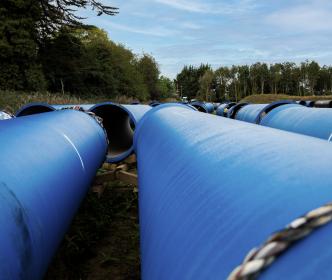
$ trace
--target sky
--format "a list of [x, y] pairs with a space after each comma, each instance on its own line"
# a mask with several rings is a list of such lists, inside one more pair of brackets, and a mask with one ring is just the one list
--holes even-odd
[[259, 62], [271, 63], [289, 61], [298, 63], [307, 59], [316, 61], [323, 65], [332, 65], [332, 0], [178, 0], [103, 0], [102, 2], [119, 8], [119, 14], [113, 17], [109, 16], [96, 16], [94, 12], [87, 10], [79, 11], [80, 15], [86, 17], [86, 23], [95, 25], [107, 31], [111, 40], [124, 45], [137, 54], [147, 53], [153, 55], [160, 66], [161, 74], [174, 79], [176, 74], [180, 72], [184, 65], [199, 65], [203, 63], [208, 63], [215, 69], [221, 66], [226, 66], [248, 64]]

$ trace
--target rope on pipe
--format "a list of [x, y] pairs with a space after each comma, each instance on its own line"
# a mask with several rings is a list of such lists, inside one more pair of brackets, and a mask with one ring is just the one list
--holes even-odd
[[281, 255], [293, 245], [306, 237], [314, 231], [332, 221], [332, 203], [328, 203], [328, 204], [311, 211], [290, 223], [286, 228], [273, 234], [261, 247], [252, 249], [245, 258], [242, 264], [234, 269], [227, 279], [230, 280], [242, 280], [250, 278], [251, 279], [255, 279]]

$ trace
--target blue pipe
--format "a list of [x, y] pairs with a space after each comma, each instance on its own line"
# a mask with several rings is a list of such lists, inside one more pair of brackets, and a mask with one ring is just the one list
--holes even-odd
[[[179, 279], [226, 279], [230, 272], [242, 262], [246, 254], [253, 248], [260, 245], [272, 234], [303, 214], [332, 200], [332, 151], [330, 144], [315, 138], [206, 114], [198, 114], [186, 107], [173, 105], [163, 105], [155, 108], [143, 117], [136, 130], [134, 142], [138, 160], [140, 236], [141, 248], [142, 279], [148, 280]], [[332, 251], [328, 245], [332, 242], [332, 224], [328, 224], [293, 247], [262, 274], [262, 279], [310, 279], [327, 279], [331, 273]]]
[[145, 113], [152, 108], [148, 105], [121, 105], [110, 102], [106, 102], [98, 104], [68, 105], [50, 105], [43, 103], [35, 103], [29, 104], [21, 108], [16, 114], [17, 117], [57, 110], [72, 108], [76, 106], [83, 108], [84, 110], [92, 112], [103, 119], [103, 125], [108, 134], [109, 142], [109, 149], [106, 162], [111, 163], [116, 163], [122, 161], [133, 153], [133, 134], [137, 123]]
[[228, 109], [237, 104], [234, 102], [229, 102], [231, 103], [226, 103], [222, 104], [218, 107], [216, 111], [216, 115], [224, 117], [228, 117], [227, 116]]
[[290, 104], [281, 106], [273, 110], [262, 119], [261, 125], [298, 133], [320, 138], [327, 140], [331, 140], [332, 130], [332, 110], [328, 108], [309, 108], [301, 105], [295, 104]]
[[135, 128], [140, 120], [146, 112], [153, 108], [148, 105], [121, 105], [110, 102], [104, 102], [106, 103], [97, 104], [90, 108], [90, 111], [94, 113], [103, 119], [103, 124], [107, 132], [109, 141], [109, 146], [107, 158], [107, 163], [115, 163], [119, 162], [123, 160], [129, 156], [134, 152], [133, 143], [133, 136]]
[[291, 101], [283, 100], [284, 101], [280, 101], [274, 102], [270, 104], [249, 104], [240, 108], [237, 113], [235, 117], [235, 119], [248, 122], [253, 123], [259, 124], [262, 118], [267, 114], [274, 109], [278, 107], [287, 104], [291, 104], [295, 102]]
[[191, 105], [195, 107], [198, 111], [206, 113], [213, 113], [214, 111], [214, 105], [211, 103], [202, 102], [198, 101], [194, 101], [196, 102], [192, 102]]
[[237, 118], [236, 117], [237, 112], [243, 107], [249, 105], [249, 103], [240, 103], [236, 104], [228, 109], [227, 113], [227, 117], [233, 119]]
[[306, 102], [305, 106], [310, 107], [314, 107], [315, 101], [306, 101]]
[[88, 190], [97, 170], [104, 161], [107, 148], [107, 141], [104, 131], [96, 121], [86, 114], [71, 110], [67, 110], [24, 117], [0, 122], [0, 131], [2, 136], [0, 140], [0, 222], [1, 226], [0, 235], [0, 279], [42, 279], [49, 264], [68, 228], [75, 213]]
[[332, 100], [317, 100], [319, 101], [315, 101], [314, 106], [314, 107], [323, 108], [332, 108]]

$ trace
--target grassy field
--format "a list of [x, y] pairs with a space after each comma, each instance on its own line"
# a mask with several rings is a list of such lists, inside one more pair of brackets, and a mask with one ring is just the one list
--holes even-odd
[[293, 96], [281, 94], [258, 94], [256, 95], [252, 95], [245, 98], [241, 100], [241, 102], [258, 103], [269, 103], [280, 100], [313, 100], [311, 101], [318, 100], [332, 100], [332, 96], [331, 95], [327, 96]]

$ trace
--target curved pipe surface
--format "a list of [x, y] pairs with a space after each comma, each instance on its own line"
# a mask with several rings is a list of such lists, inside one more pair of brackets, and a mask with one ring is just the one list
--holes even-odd
[[278, 101], [270, 104], [249, 104], [239, 109], [235, 117], [235, 119], [252, 123], [259, 124], [264, 116], [266, 116], [269, 112], [278, 107], [287, 104], [291, 104], [295, 102], [291, 101]]
[[5, 136], [0, 138], [0, 221], [1, 225], [0, 238], [0, 279], [41, 279], [67, 230], [98, 169], [105, 159], [107, 143], [104, 131], [96, 121], [85, 113], [69, 110], [29, 116], [0, 122], [0, 133]]
[[209, 103], [196, 101], [189, 104], [191, 105], [197, 109], [199, 111], [205, 113], [213, 113], [214, 109], [214, 105], [211, 103]]
[[320, 138], [331, 141], [332, 129], [332, 110], [327, 108], [309, 108], [301, 105], [295, 104], [290, 104], [288, 105], [281, 106], [273, 110], [263, 118], [260, 124], [264, 126], [271, 127], [315, 137]]
[[250, 104], [248, 103], [240, 103], [236, 104], [228, 109], [227, 113], [227, 117], [233, 119], [237, 118], [236, 117], [237, 112], [243, 107], [247, 106], [248, 105]]
[[[269, 236], [303, 214], [332, 200], [332, 151], [330, 144], [315, 138], [205, 114], [198, 114], [183, 107], [163, 105], [150, 111], [140, 122], [135, 133], [135, 148], [137, 154], [140, 192], [139, 197], [142, 279], [226, 279], [230, 272], [243, 261], [246, 254], [253, 248], [260, 245]], [[327, 275], [332, 275], [332, 253], [328, 245], [332, 242], [332, 224], [328, 224], [294, 246], [261, 275], [260, 279], [289, 279], [294, 274], [298, 279], [323, 279]]]

